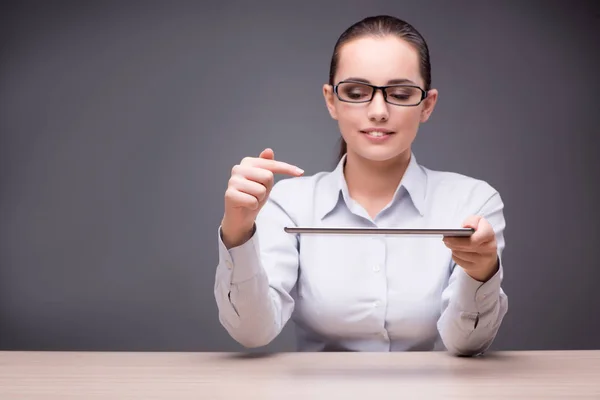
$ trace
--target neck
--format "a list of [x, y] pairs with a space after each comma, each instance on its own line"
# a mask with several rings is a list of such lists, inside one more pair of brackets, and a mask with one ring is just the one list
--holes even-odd
[[390, 201], [402, 179], [410, 161], [411, 155], [411, 151], [407, 150], [396, 158], [380, 162], [366, 159], [352, 152], [348, 152], [346, 158], [346, 164], [344, 168], [344, 172], [350, 196], [355, 199], [371, 199], [375, 201]]

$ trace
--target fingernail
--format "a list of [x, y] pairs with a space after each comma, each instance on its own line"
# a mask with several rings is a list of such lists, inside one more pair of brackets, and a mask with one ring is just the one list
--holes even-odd
[[297, 167], [296, 166], [296, 170], [299, 174], [303, 174], [304, 172], [304, 170]]

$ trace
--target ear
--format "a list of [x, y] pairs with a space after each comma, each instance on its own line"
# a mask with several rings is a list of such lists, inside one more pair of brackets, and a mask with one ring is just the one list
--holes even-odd
[[438, 97], [438, 90], [434, 89], [429, 90], [426, 98], [423, 102], [422, 106], [420, 122], [423, 123], [427, 121], [432, 113], [436, 104]]
[[329, 84], [325, 84], [324, 86], [323, 84], [323, 93], [325, 100], [327, 108], [331, 117], [335, 120], [337, 120], [337, 114], [336, 109], [334, 103], [335, 99], [335, 95], [333, 91], [333, 87]]

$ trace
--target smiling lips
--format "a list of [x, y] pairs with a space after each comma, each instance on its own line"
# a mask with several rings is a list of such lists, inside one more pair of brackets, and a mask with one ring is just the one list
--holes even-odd
[[369, 129], [361, 130], [361, 133], [365, 134], [370, 137], [375, 138], [381, 138], [392, 134], [395, 132], [382, 128], [367, 128]]

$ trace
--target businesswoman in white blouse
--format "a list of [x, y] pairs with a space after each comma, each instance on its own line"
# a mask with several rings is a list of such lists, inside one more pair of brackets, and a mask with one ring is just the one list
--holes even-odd
[[[268, 345], [291, 319], [295, 322], [299, 351], [422, 351], [444, 349], [455, 355], [470, 356], [484, 353], [493, 341], [507, 311], [507, 297], [501, 288], [505, 222], [500, 194], [484, 181], [454, 173], [431, 170], [419, 164], [411, 148], [420, 124], [429, 120], [439, 94], [431, 87], [430, 64], [427, 43], [411, 25], [394, 17], [378, 16], [359, 21], [342, 34], [335, 46], [328, 83], [322, 87], [326, 106], [332, 118], [337, 121], [343, 140], [338, 168], [306, 177], [298, 167], [275, 159], [272, 149], [265, 149], [259, 156], [245, 158], [233, 168], [225, 195], [225, 210], [218, 236], [219, 258], [214, 289], [221, 324], [235, 340], [247, 348]], [[291, 234], [284, 231], [284, 227], [389, 227], [414, 228], [469, 227], [476, 229], [471, 237]], [[291, 176], [274, 184], [274, 173]]]

